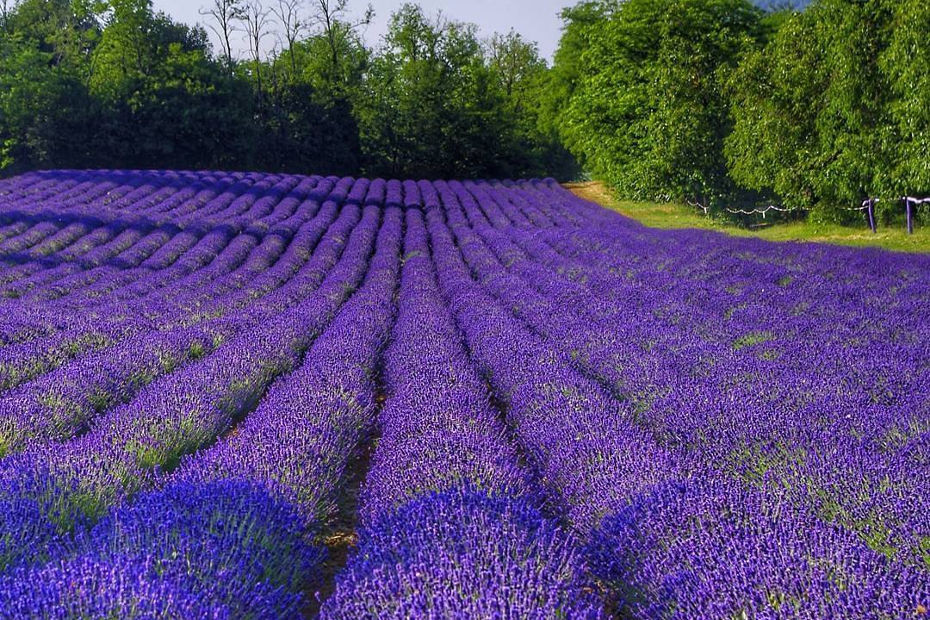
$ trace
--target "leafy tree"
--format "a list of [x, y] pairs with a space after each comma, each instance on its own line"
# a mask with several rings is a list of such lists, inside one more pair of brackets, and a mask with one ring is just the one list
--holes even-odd
[[[203, 28], [183, 25], [153, 10], [151, 0], [8, 0], [0, 9], [0, 174], [40, 167], [98, 167], [245, 168], [343, 174], [369, 173], [420, 176], [511, 176], [574, 173], [545, 107], [549, 90], [548, 71], [535, 46], [514, 33], [495, 37], [484, 47], [474, 26], [426, 16], [418, 6], [408, 5], [396, 14], [383, 50], [366, 49], [358, 30], [371, 19], [371, 8], [353, 20], [346, 0], [215, 0], [202, 14], [212, 17], [211, 27], [220, 39], [218, 56], [214, 56]], [[245, 35], [250, 51], [248, 59], [236, 60], [231, 43], [236, 32]], [[275, 25], [282, 31], [273, 52], [266, 50]]]
[[[735, 128], [727, 140], [726, 149], [732, 175], [743, 186], [777, 195], [785, 204], [805, 208], [814, 207], [819, 218], [836, 219], [844, 214], [837, 207], [852, 206], [895, 187], [893, 141], [895, 132], [889, 116], [889, 97], [896, 79], [883, 69], [880, 62], [891, 39], [894, 4], [883, 0], [823, 0], [814, 3], [807, 11], [788, 16], [764, 48], [747, 55], [730, 82]], [[908, 66], [904, 60], [894, 67]]]
[[200, 28], [193, 28], [174, 22], [164, 14], [153, 14], [150, 0], [111, 0], [100, 42], [94, 49], [90, 87], [94, 93], [106, 97], [122, 97], [135, 86], [162, 70], [171, 53], [192, 53], [206, 59], [210, 53], [206, 32]]
[[820, 197], [829, 204], [857, 204], [866, 198], [880, 194], [883, 170], [888, 170], [886, 103], [887, 84], [878, 66], [878, 57], [887, 40], [885, 36], [889, 17], [884, 0], [870, 0], [860, 3], [847, 0], [827, 0], [814, 4], [804, 16], [815, 20], [822, 35], [829, 44], [826, 67], [830, 77], [825, 96], [825, 104], [818, 117], [818, 130], [822, 166], [814, 178]]
[[48, 138], [41, 123], [36, 122], [37, 116], [51, 108], [57, 98], [50, 77], [51, 71], [49, 67], [50, 55], [25, 45], [19, 40], [6, 36], [0, 39], [0, 169], [8, 169], [21, 162], [34, 159], [41, 160], [46, 157], [49, 150]]
[[98, 0], [24, 0], [13, 4], [14, 8], [5, 20], [8, 33], [41, 51], [51, 54], [50, 64], [73, 70], [81, 70], [86, 77], [89, 70], [89, 61], [93, 48], [98, 44], [100, 31], [97, 16], [106, 6]]
[[296, 43], [294, 48], [288, 51], [295, 53], [298, 70], [297, 80], [310, 84], [317, 92], [326, 93], [335, 98], [353, 99], [360, 89], [372, 55], [356, 31], [341, 27], [339, 36], [336, 40], [336, 54], [338, 59], [335, 66], [332, 62], [332, 38], [322, 33], [313, 34]]
[[[99, 165], [119, 167], [205, 167], [233, 163], [227, 155], [229, 147], [241, 144], [243, 127], [248, 137], [250, 103], [237, 96], [236, 90], [247, 86], [232, 77], [210, 58], [206, 31], [174, 22], [163, 14], [154, 14], [149, 0], [117, 0], [109, 5], [101, 38], [93, 53], [93, 68], [89, 81], [90, 92], [98, 107], [100, 116], [94, 124], [96, 131], [89, 141], [94, 150], [87, 160]], [[232, 153], [249, 153], [240, 146]]]
[[368, 169], [377, 174], [436, 177], [458, 175], [477, 176], [500, 169], [502, 160], [498, 139], [505, 125], [502, 101], [490, 71], [485, 64], [475, 27], [439, 18], [432, 20], [417, 5], [407, 4], [392, 16], [385, 47], [372, 62], [359, 105], [359, 120], [363, 147]]
[[[322, 75], [328, 78], [329, 82], [338, 87], [345, 84], [344, 79], [348, 70], [343, 65], [347, 60], [351, 62], [355, 58], [350, 52], [357, 50], [358, 31], [361, 27], [369, 25], [374, 16], [374, 8], [369, 4], [361, 19], [353, 21], [348, 14], [348, 0], [312, 0], [313, 12], [311, 20], [320, 30], [316, 39], [326, 53], [321, 56], [323, 71]], [[351, 65], [348, 69], [351, 75]]]
[[930, 39], [926, 36], [930, 29], [930, 4], [920, 0], [890, 0], [893, 11], [887, 37], [888, 45], [881, 53], [879, 65], [890, 86], [888, 114], [892, 137], [888, 146], [890, 159], [894, 162], [882, 184], [883, 194], [890, 198], [907, 194], [930, 195], [930, 167], [927, 163], [930, 158], [930, 108], [927, 104], [927, 95], [930, 91]]
[[357, 31], [370, 17], [370, 8], [363, 19], [355, 22], [341, 21], [347, 11], [346, 2], [282, 0], [271, 8], [283, 28], [288, 47], [278, 56], [270, 59], [264, 73], [270, 76], [263, 94], [264, 104], [259, 113], [259, 123], [262, 128], [254, 161], [259, 168], [303, 172], [312, 171], [335, 174], [357, 174], [360, 169], [359, 129], [354, 113], [354, 102], [360, 90], [369, 55]]
[[257, 137], [253, 168], [290, 172], [346, 175], [357, 173], [360, 167], [360, 151], [358, 131], [349, 102], [344, 99], [333, 99], [318, 92], [309, 83], [285, 82], [272, 91], [266, 108], [261, 131]]
[[814, 176], [820, 164], [820, 154], [815, 146], [819, 111], [825, 104], [828, 81], [825, 60], [826, 50], [819, 32], [798, 14], [785, 20], [766, 48], [748, 53], [730, 79], [730, 88], [734, 128], [725, 143], [731, 175], [742, 186], [779, 196], [784, 205], [803, 208], [812, 205], [818, 198]]
[[618, 3], [604, 0], [588, 0], [562, 10], [563, 31], [555, 56], [553, 66], [541, 79], [542, 83], [537, 100], [540, 113], [539, 121], [541, 129], [550, 133], [559, 135], [563, 143], [574, 152], [582, 163], [585, 158], [585, 151], [580, 144], [574, 144], [573, 137], [582, 137], [571, 131], [571, 126], [565, 113], [582, 77], [582, 55], [593, 43], [592, 38], [598, 33], [598, 28]]
[[64, 0], [26, 0], [5, 7], [4, 31], [0, 41], [0, 173], [8, 174], [36, 167], [70, 166], [80, 164], [86, 151], [86, 137], [92, 122], [95, 106], [88, 96], [84, 85], [90, 49], [99, 37], [97, 24], [86, 5], [76, 2], [72, 5]]
[[512, 29], [507, 35], [497, 34], [492, 36], [488, 44], [488, 63], [508, 99], [518, 110], [527, 106], [527, 92], [533, 82], [546, 68], [546, 63], [540, 58], [537, 44], [525, 40]]
[[496, 34], [488, 41], [487, 60], [490, 71], [497, 81], [497, 88], [502, 92], [507, 120], [511, 128], [505, 136], [512, 142], [503, 149], [513, 155], [506, 167], [518, 174], [546, 174], [563, 178], [575, 178], [578, 173], [577, 163], [562, 145], [555, 125], [549, 121], [550, 73], [546, 63], [539, 54], [538, 46], [512, 30], [507, 35]]
[[729, 105], [723, 89], [726, 79], [742, 55], [753, 48], [761, 34], [760, 11], [744, 0], [630, 0], [621, 3], [609, 2], [582, 5], [580, 14], [594, 22], [581, 29], [580, 41], [586, 43], [567, 110], [560, 124], [569, 147], [593, 173], [606, 179], [624, 195], [635, 198], [654, 199], [659, 196], [697, 201], [703, 204], [718, 204], [732, 196], [733, 186], [728, 177], [722, 144], [730, 129]]

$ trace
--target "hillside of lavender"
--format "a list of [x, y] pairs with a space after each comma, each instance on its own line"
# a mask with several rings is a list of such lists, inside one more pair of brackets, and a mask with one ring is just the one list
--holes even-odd
[[40, 171], [0, 181], [0, 617], [83, 618], [911, 618], [927, 616], [930, 598], [930, 256], [730, 238], [709, 231], [655, 231], [572, 195], [554, 181], [413, 181], [216, 172]]

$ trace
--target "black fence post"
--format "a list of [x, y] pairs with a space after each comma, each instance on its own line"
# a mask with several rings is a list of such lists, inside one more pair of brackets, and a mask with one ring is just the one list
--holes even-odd
[[870, 198], [867, 202], [867, 210], [870, 228], [873, 234], [877, 233], [877, 226], [875, 217], [874, 208], [875, 200]]
[[913, 225], [912, 208], [912, 204], [911, 200], [907, 197], [905, 197], [906, 208], [907, 220], [907, 230], [908, 234], [913, 234]]

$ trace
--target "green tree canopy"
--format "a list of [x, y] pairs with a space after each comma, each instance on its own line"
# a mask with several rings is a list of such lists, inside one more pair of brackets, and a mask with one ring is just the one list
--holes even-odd
[[[569, 20], [578, 15], [584, 24], [575, 30], [568, 23], [574, 48], [584, 42], [577, 69], [570, 67], [563, 70], [570, 75], [577, 71], [568, 105], [560, 125], [569, 146], [595, 175], [605, 178], [627, 197], [651, 199], [661, 196], [711, 203], [730, 197], [732, 190], [723, 153], [723, 141], [730, 129], [729, 105], [723, 88], [727, 78], [743, 54], [754, 47], [761, 34], [760, 11], [744, 0], [629, 0], [625, 2], [586, 3], [566, 15]], [[569, 50], [562, 58], [571, 62], [578, 54]]]
[[501, 171], [507, 145], [499, 139], [508, 130], [503, 95], [491, 71], [484, 61], [481, 45], [474, 26], [438, 18], [430, 19], [418, 5], [406, 4], [392, 16], [384, 47], [372, 61], [359, 104], [361, 139], [368, 167], [377, 174], [436, 177], [460, 175], [479, 176]]
[[[390, 174], [416, 176], [517, 176], [572, 173], [571, 161], [560, 146], [541, 107], [547, 70], [534, 45], [511, 33], [482, 44], [474, 26], [432, 17], [415, 5], [406, 5], [393, 17], [391, 30], [381, 50], [367, 49], [358, 32], [371, 18], [371, 9], [355, 20], [346, 0], [214, 0], [202, 12], [223, 48], [214, 55], [204, 28], [185, 26], [154, 10], [151, 0], [24, 0], [0, 5], [0, 170], [4, 174], [37, 167], [116, 167], [231, 168], [330, 174]], [[248, 40], [248, 58], [237, 58], [231, 46], [240, 35]]]
[[794, 13], [784, 20], [764, 48], [748, 54], [730, 80], [734, 126], [725, 148], [733, 177], [742, 186], [776, 195], [788, 205], [815, 209], [822, 217], [835, 218], [841, 214], [837, 207], [853, 206], [870, 197], [881, 197], [890, 209], [904, 193], [930, 190], [927, 173], [928, 115], [925, 94], [930, 86], [930, 57], [926, 35], [930, 9], [926, 3], [890, 0], [819, 0], [802, 13]]
[[930, 195], [930, 106], [928, 100], [930, 83], [930, 4], [921, 0], [900, 0], [892, 3], [890, 34], [879, 58], [879, 67], [890, 87], [890, 98], [887, 113], [893, 136], [888, 146], [893, 165], [884, 177], [883, 190], [886, 195], [896, 196], [908, 193], [924, 196]]

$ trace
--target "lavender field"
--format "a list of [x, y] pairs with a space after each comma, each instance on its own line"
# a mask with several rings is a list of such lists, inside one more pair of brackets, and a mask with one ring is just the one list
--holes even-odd
[[231, 173], [54, 171], [0, 180], [0, 617], [279, 618], [920, 618], [930, 606], [930, 257], [802, 244], [779, 245], [697, 231], [654, 231], [575, 197], [554, 182], [417, 182]]

